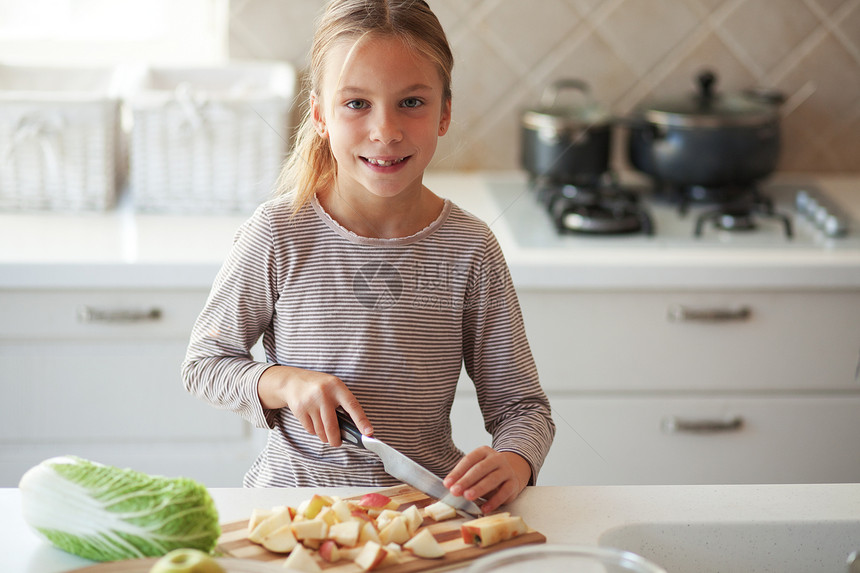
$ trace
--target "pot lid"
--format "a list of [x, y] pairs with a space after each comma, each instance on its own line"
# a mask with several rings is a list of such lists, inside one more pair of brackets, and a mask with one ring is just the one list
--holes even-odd
[[[525, 127], [537, 129], [552, 129], [556, 130], [571, 129], [583, 129], [605, 125], [611, 121], [611, 115], [591, 98], [590, 88], [584, 81], [575, 79], [563, 79], [555, 82], [546, 88], [542, 96], [540, 106], [524, 111], [522, 118], [522, 122]], [[565, 90], [579, 92], [581, 96], [579, 102], [559, 102], [559, 93]]]
[[643, 109], [642, 116], [651, 123], [668, 126], [685, 127], [730, 127], [753, 126], [772, 121], [778, 117], [778, 104], [781, 100], [777, 94], [753, 93], [719, 94], [715, 90], [716, 76], [713, 72], [705, 71], [697, 77], [699, 88], [698, 92], [682, 98], [669, 99], [651, 104]]

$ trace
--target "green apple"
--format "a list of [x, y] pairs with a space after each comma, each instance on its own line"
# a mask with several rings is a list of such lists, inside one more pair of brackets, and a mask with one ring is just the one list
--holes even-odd
[[204, 552], [196, 549], [186, 548], [173, 550], [157, 561], [150, 571], [150, 573], [226, 573], [224, 569], [211, 556]]

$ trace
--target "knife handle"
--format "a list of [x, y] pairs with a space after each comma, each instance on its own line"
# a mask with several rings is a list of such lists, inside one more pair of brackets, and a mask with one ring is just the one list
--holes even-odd
[[353, 422], [349, 414], [339, 409], [336, 409], [336, 413], [338, 418], [342, 436], [344, 441], [365, 449], [365, 447], [362, 441], [362, 435]]

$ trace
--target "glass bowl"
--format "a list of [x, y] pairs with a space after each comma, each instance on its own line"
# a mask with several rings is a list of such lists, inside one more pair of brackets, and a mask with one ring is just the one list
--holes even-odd
[[468, 573], [521, 573], [525, 571], [533, 573], [667, 573], [663, 568], [632, 552], [606, 547], [600, 547], [569, 545], [533, 545], [504, 550], [477, 560], [468, 568]]

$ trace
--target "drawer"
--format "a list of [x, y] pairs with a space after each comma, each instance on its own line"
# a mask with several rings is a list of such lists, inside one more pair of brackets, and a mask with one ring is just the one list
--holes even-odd
[[530, 342], [544, 387], [564, 391], [647, 391], [726, 390], [752, 392], [778, 390], [852, 390], [858, 388], [857, 372], [860, 355], [860, 291], [804, 292], [595, 292], [521, 291], [520, 298]]
[[540, 479], [540, 485], [637, 484], [811, 483], [860, 482], [860, 442], [854, 438], [860, 434], [860, 395], [811, 396], [811, 394], [779, 397], [647, 398], [605, 398], [551, 397], [558, 432]]
[[32, 341], [17, 343], [0, 341], [0, 378], [3, 382], [3, 399], [0, 403], [0, 444], [59, 444], [75, 442], [114, 443], [169, 442], [175, 440], [220, 440], [245, 439], [250, 427], [236, 414], [215, 408], [187, 393], [182, 384], [180, 369], [187, 345], [187, 337], [175, 341], [149, 340], [74, 341], [59, 343]]
[[200, 290], [116, 290], [19, 291], [15, 290], [0, 291], [0, 339], [22, 340], [30, 338], [75, 339], [159, 338], [166, 336], [189, 338], [192, 327], [208, 296], [208, 291]]

